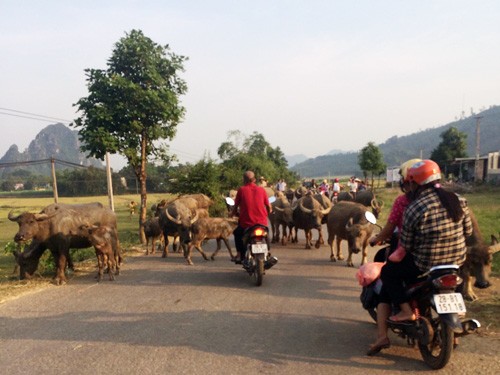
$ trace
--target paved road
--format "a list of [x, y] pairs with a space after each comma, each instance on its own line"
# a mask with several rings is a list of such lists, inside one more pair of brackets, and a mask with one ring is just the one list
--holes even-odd
[[[272, 252], [280, 258], [279, 264], [268, 272], [261, 287], [254, 287], [248, 275], [231, 262], [223, 250], [215, 262], [204, 262], [197, 252], [193, 258], [195, 266], [187, 266], [180, 254], [173, 254], [167, 259], [154, 256], [127, 257], [120, 276], [113, 282], [106, 280], [97, 285], [92, 275], [74, 277], [63, 287], [52, 286], [0, 305], [0, 372], [6, 374], [243, 374], [330, 374], [334, 373], [367, 374], [428, 372], [417, 350], [407, 347], [404, 341], [392, 335], [393, 346], [376, 357], [365, 357], [366, 349], [375, 336], [375, 326], [359, 304], [360, 289], [354, 277], [355, 269], [346, 267], [344, 262], [330, 263], [327, 245], [318, 250], [304, 250], [303, 243], [285, 248], [278, 246]], [[451, 362], [441, 373], [499, 373], [498, 341], [473, 335], [463, 339]], [[214, 242], [204, 246], [209, 250], [214, 248]], [[361, 258], [354, 256], [354, 262], [357, 267]]]

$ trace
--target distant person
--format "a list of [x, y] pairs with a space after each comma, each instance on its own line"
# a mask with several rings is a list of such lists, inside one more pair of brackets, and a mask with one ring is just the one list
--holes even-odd
[[358, 188], [358, 184], [357, 180], [360, 181], [354, 176], [352, 176], [348, 182], [347, 185], [349, 187], [349, 191], [353, 199], [357, 198], [356, 197], [357, 192]]
[[286, 183], [284, 180], [285, 179], [280, 179], [278, 182], [277, 186], [277, 190], [284, 193], [286, 189], [287, 184]]
[[259, 186], [263, 187], [267, 187], [268, 185], [267, 181], [264, 176], [261, 176], [259, 180]]

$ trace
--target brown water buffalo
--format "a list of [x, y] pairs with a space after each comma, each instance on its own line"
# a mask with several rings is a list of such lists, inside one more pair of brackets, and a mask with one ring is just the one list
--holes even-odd
[[378, 218], [382, 209], [384, 205], [384, 201], [379, 201], [371, 190], [363, 190], [356, 193], [355, 200], [349, 192], [343, 192], [339, 193], [337, 200], [338, 202], [343, 201], [353, 201], [357, 203], [363, 204], [365, 206], [372, 208], [372, 213]]
[[[278, 193], [276, 201], [272, 203], [272, 210], [269, 216], [269, 220], [271, 225], [272, 233], [272, 243], [280, 242], [280, 236], [281, 234], [281, 242], [284, 247], [292, 238], [292, 231], [294, 226], [293, 215], [293, 211], [290, 203], [287, 198], [282, 192]], [[280, 227], [282, 228], [282, 232], [280, 233]], [[287, 228], [288, 230], [288, 236], [287, 233]]]
[[461, 273], [464, 280], [463, 285], [463, 294], [465, 299], [470, 300], [475, 300], [478, 298], [474, 292], [472, 286], [472, 277], [473, 275], [476, 279], [474, 286], [480, 288], [486, 288], [490, 286], [489, 277], [494, 253], [500, 251], [500, 246], [496, 237], [491, 235], [491, 246], [486, 245], [483, 239], [477, 220], [471, 210], [469, 210], [473, 228], [473, 232], [471, 236], [466, 238], [467, 252], [466, 260], [461, 269]]
[[333, 206], [328, 216], [327, 226], [328, 230], [328, 241], [331, 251], [330, 260], [335, 263], [336, 259], [334, 254], [333, 243], [336, 238], [337, 256], [339, 260], [343, 259], [340, 245], [342, 240], [348, 240], [348, 252], [347, 267], [353, 267], [352, 254], [356, 254], [362, 251], [362, 255], [361, 266], [367, 262], [367, 255], [366, 248], [373, 231], [373, 224], [367, 221], [365, 214], [367, 210], [366, 206], [358, 203], [342, 201]]
[[106, 226], [99, 226], [93, 225], [91, 226], [85, 225], [80, 228], [80, 234], [89, 238], [91, 244], [94, 246], [98, 264], [97, 282], [101, 282], [104, 271], [104, 267], [107, 266], [110, 281], [114, 281], [114, 274], [118, 275], [119, 273], [121, 259], [119, 253], [115, 253], [113, 247], [113, 235], [114, 229]]
[[208, 259], [201, 246], [204, 240], [212, 239], [216, 239], [217, 243], [217, 248], [211, 256], [211, 260], [215, 260], [215, 257], [221, 248], [221, 240], [224, 241], [229, 253], [231, 259], [235, 259], [229, 244], [228, 239], [232, 234], [238, 223], [237, 219], [227, 218], [212, 218], [208, 217], [199, 219], [191, 226], [192, 240], [187, 249], [187, 251], [184, 255], [188, 264], [192, 266], [191, 253], [192, 247], [194, 247], [198, 250], [205, 260], [209, 260]]
[[162, 257], [168, 257], [168, 236], [179, 236], [181, 245], [185, 253], [187, 250], [186, 246], [191, 242], [191, 231], [190, 233], [191, 225], [199, 218], [197, 209], [190, 209], [184, 204], [182, 200], [174, 200], [166, 205], [164, 208], [159, 210], [159, 222], [163, 232], [164, 240], [163, 252]]
[[312, 245], [312, 230], [314, 229], [318, 230], [318, 239], [315, 244], [315, 248], [319, 248], [323, 241], [322, 228], [322, 218], [329, 213], [332, 207], [326, 209], [311, 195], [306, 195], [298, 200], [293, 210], [293, 218], [295, 229], [295, 235], [294, 242], [297, 242], [297, 235], [298, 229], [303, 229], [305, 232], [306, 244], [305, 249], [311, 249]]
[[59, 285], [67, 281], [65, 273], [67, 262], [69, 258], [69, 249], [74, 248], [87, 248], [91, 246], [89, 238], [80, 234], [79, 230], [82, 225], [101, 225], [111, 227], [112, 244], [114, 253], [119, 254], [119, 244], [117, 232], [116, 216], [114, 212], [99, 203], [80, 204], [74, 205], [57, 203], [47, 206], [39, 213], [24, 212], [17, 216], [13, 215], [12, 210], [8, 216], [9, 220], [17, 222], [20, 228], [13, 239], [18, 242], [32, 241], [28, 249], [21, 253], [15, 253], [16, 261], [20, 267], [20, 275], [21, 279], [31, 276], [36, 271], [41, 256], [46, 249], [50, 250], [56, 262], [56, 274], [54, 279], [55, 283]]

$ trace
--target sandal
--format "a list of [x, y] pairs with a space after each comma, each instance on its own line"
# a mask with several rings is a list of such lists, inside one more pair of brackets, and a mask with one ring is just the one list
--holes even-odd
[[399, 314], [391, 316], [387, 319], [389, 323], [390, 322], [395, 323], [402, 322], [406, 322], [415, 321], [416, 319], [416, 315], [414, 314], [407, 318], [402, 318], [398, 316]]
[[379, 342], [379, 340], [377, 340], [375, 344], [371, 345], [367, 353], [368, 356], [372, 356], [379, 353], [382, 349], [386, 349], [390, 347], [390, 343], [389, 338], [385, 338]]

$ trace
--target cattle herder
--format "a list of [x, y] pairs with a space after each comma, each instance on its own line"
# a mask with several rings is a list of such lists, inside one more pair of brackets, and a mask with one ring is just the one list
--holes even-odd
[[237, 251], [236, 263], [240, 265], [245, 257], [246, 250], [243, 240], [243, 236], [246, 229], [258, 224], [268, 227], [268, 215], [272, 210], [267, 194], [264, 188], [255, 184], [255, 175], [253, 171], [246, 171], [243, 176], [243, 185], [238, 190], [230, 217], [239, 216], [238, 225], [234, 232], [235, 244]]

